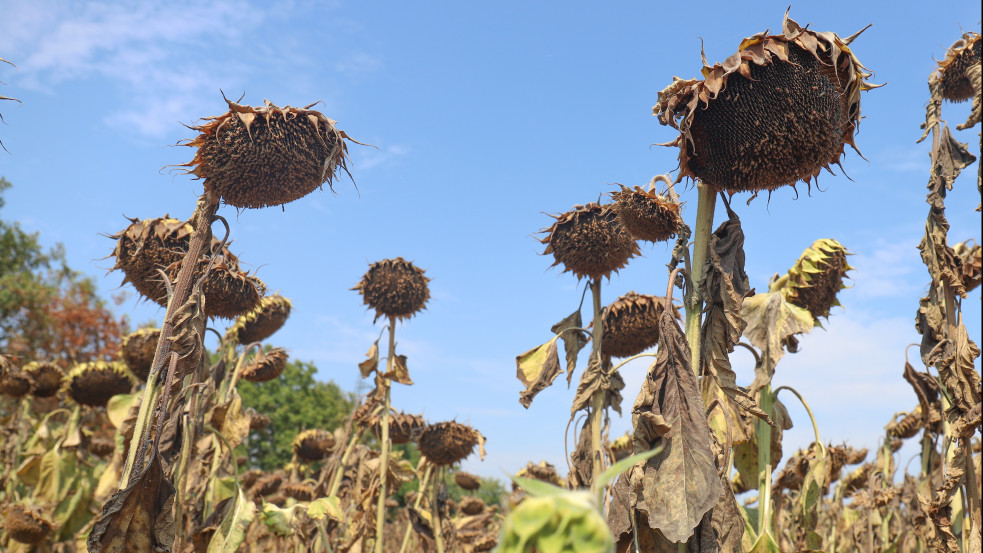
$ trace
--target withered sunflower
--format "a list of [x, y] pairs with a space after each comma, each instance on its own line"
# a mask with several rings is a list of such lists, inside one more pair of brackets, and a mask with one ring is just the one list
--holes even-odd
[[641, 253], [632, 235], [625, 228], [618, 217], [613, 204], [600, 205], [594, 202], [583, 206], [577, 205], [570, 211], [557, 216], [553, 225], [541, 232], [547, 235], [539, 241], [547, 245], [543, 255], [554, 254], [554, 266], [562, 264], [565, 271], [573, 272], [579, 279], [585, 277], [596, 280], [606, 277], [624, 267], [630, 258]]
[[469, 491], [473, 491], [478, 490], [481, 486], [481, 479], [477, 476], [463, 471], [459, 471], [454, 474], [454, 479], [456, 484], [463, 489]]
[[[604, 329], [601, 345], [603, 354], [613, 357], [631, 357], [657, 344], [659, 337], [659, 329], [658, 322], [664, 309], [665, 299], [661, 297], [639, 294], [631, 291], [609, 305], [604, 314]], [[678, 319], [680, 315], [673, 305], [674, 316]]]
[[19, 504], [12, 504], [7, 506], [4, 515], [4, 531], [11, 539], [17, 542], [32, 545], [38, 544], [47, 538], [53, 531], [53, 525], [36, 510]]
[[948, 49], [946, 56], [939, 64], [939, 82], [943, 98], [955, 102], [960, 102], [970, 99], [975, 95], [976, 91], [971, 81], [967, 70], [974, 66], [978, 67], [981, 63], [981, 48], [983, 44], [980, 39], [981, 35], [974, 32], [967, 32]]
[[668, 182], [668, 177], [658, 176], [652, 180], [647, 189], [637, 186], [632, 189], [619, 184], [621, 190], [611, 194], [619, 218], [624, 227], [634, 239], [655, 242], [666, 241], [675, 237], [677, 231], [683, 223], [680, 213], [680, 204], [668, 197], [655, 191], [655, 181], [662, 180]]
[[136, 380], [128, 371], [122, 362], [114, 362], [96, 361], [76, 365], [64, 378], [64, 387], [68, 394], [76, 403], [96, 407], [105, 407], [111, 397], [115, 395], [126, 393], [130, 391]]
[[160, 334], [160, 329], [152, 328], [142, 328], [124, 337], [121, 348], [121, 357], [132, 373], [142, 381], [146, 381], [151, 368]]
[[27, 364], [21, 370], [30, 377], [33, 383], [32, 392], [35, 397], [46, 398], [55, 395], [61, 386], [64, 373], [58, 366], [50, 362], [39, 362], [35, 361]]
[[838, 292], [846, 287], [843, 282], [847, 271], [855, 269], [847, 263], [846, 257], [850, 253], [835, 239], [821, 239], [814, 242], [809, 248], [805, 250], [786, 276], [787, 282], [777, 281], [772, 287], [781, 285], [786, 299], [789, 303], [807, 309], [818, 322], [819, 317], [827, 318], [833, 306], [840, 305], [837, 296]]
[[436, 466], [447, 466], [455, 464], [469, 456], [481, 439], [480, 434], [470, 426], [454, 422], [443, 422], [429, 425], [422, 433], [419, 441], [420, 453]]
[[265, 99], [263, 106], [246, 106], [226, 99], [230, 111], [218, 116], [204, 118], [204, 123], [190, 128], [201, 133], [185, 144], [198, 150], [191, 162], [181, 165], [198, 178], [204, 179], [205, 189], [221, 196], [225, 203], [240, 208], [258, 208], [285, 204], [305, 196], [327, 182], [330, 188], [338, 168], [346, 170], [348, 135], [335, 127], [336, 122], [311, 108], [314, 104], [299, 108], [288, 106], [282, 108]]
[[282, 327], [289, 316], [292, 308], [292, 303], [278, 293], [261, 299], [258, 305], [250, 311], [238, 317], [234, 325], [229, 331], [230, 335], [234, 335], [240, 344], [247, 344], [266, 340]]
[[281, 348], [273, 348], [268, 351], [262, 351], [258, 352], [251, 362], [241, 368], [241, 378], [247, 381], [256, 383], [270, 381], [280, 376], [285, 369], [288, 357], [286, 351]]
[[743, 40], [737, 52], [722, 62], [709, 67], [704, 58], [703, 79], [678, 79], [660, 92], [653, 112], [662, 124], [677, 128], [681, 134], [667, 145], [679, 147], [680, 172], [678, 180], [687, 177], [699, 179], [715, 190], [730, 192], [773, 190], [803, 180], [808, 184], [825, 168], [838, 163], [846, 143], [857, 149], [853, 138], [860, 119], [860, 92], [877, 87], [864, 80], [871, 75], [848, 47], [859, 33], [843, 39], [833, 32], [815, 32], [800, 26], [785, 13], [782, 35], [767, 35], [765, 31]]
[[352, 290], [356, 290], [362, 295], [363, 303], [376, 311], [375, 319], [382, 317], [394, 317], [398, 319], [408, 319], [424, 308], [430, 297], [428, 283], [430, 279], [424, 275], [424, 271], [401, 257], [386, 259], [372, 264], [361, 280]]
[[311, 429], [302, 432], [296, 436], [292, 444], [293, 453], [302, 461], [313, 462], [322, 460], [330, 454], [335, 445], [335, 439], [333, 434], [325, 430]]

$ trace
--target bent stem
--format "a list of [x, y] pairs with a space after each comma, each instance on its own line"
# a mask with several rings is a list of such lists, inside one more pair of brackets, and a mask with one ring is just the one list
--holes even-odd
[[[391, 382], [388, 377], [384, 377], [379, 380], [384, 389], [384, 402], [381, 425], [380, 482], [380, 491], [377, 508], [376, 519], [376, 534], [375, 553], [383, 553], [384, 529], [386, 511], [385, 502], [387, 498], [387, 491], [386, 491], [390, 450], [389, 430]], [[395, 348], [394, 331], [396, 320], [395, 316], [389, 316], [389, 342], [386, 375], [393, 374], [395, 356]]]
[[[596, 480], [603, 470], [603, 450], [601, 441], [602, 419], [604, 409], [605, 389], [598, 389], [591, 398], [591, 407], [589, 417], [589, 421], [591, 433], [592, 457], [592, 466], [591, 481]], [[600, 362], [603, 331], [603, 321], [601, 305], [601, 283], [599, 278], [591, 281], [590, 285], [593, 301], [593, 326], [591, 359], [597, 358], [599, 370], [604, 370]]]
[[[423, 478], [418, 489], [418, 492], [414, 502], [414, 509], [419, 509], [420, 504], [423, 496], [426, 492], [427, 486], [432, 472], [433, 466], [430, 462], [425, 461], [427, 464]], [[413, 529], [412, 524], [411, 524], [406, 527], [399, 553], [404, 553]]]

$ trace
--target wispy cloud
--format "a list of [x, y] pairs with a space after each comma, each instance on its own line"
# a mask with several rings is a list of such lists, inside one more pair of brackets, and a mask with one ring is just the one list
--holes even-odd
[[377, 71], [383, 67], [382, 61], [378, 58], [367, 53], [362, 52], [358, 52], [336, 62], [334, 66], [335, 70], [341, 73], [356, 74], [362, 74], [371, 73]]
[[391, 145], [379, 149], [365, 148], [358, 149], [358, 154], [353, 153], [353, 164], [360, 171], [365, 171], [382, 165], [395, 159], [403, 157], [410, 153], [410, 147], [402, 145]]
[[857, 269], [849, 273], [852, 279], [856, 294], [861, 300], [865, 298], [916, 297], [922, 285], [918, 277], [926, 277], [917, 247], [918, 238], [914, 236], [895, 236], [891, 240], [877, 239], [872, 245], [864, 247], [849, 258], [849, 263]]

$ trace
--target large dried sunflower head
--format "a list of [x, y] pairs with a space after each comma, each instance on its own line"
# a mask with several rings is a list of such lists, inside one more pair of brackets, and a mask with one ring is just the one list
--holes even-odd
[[554, 217], [556, 220], [552, 226], [542, 231], [546, 236], [539, 241], [547, 245], [543, 254], [554, 254], [554, 266], [562, 264], [565, 271], [573, 272], [579, 279], [585, 277], [595, 280], [607, 277], [625, 266], [630, 258], [640, 253], [637, 243], [619, 219], [613, 204], [602, 205], [595, 203], [589, 203], [584, 206], [577, 205], [570, 211]]
[[[607, 307], [603, 320], [604, 328], [601, 343], [602, 352], [612, 357], [630, 357], [654, 346], [659, 341], [659, 327], [658, 322], [664, 309], [665, 298], [656, 296], [638, 294], [632, 291], [624, 295]], [[679, 319], [680, 315], [673, 305], [674, 316]]]
[[313, 462], [322, 460], [330, 454], [335, 445], [335, 438], [333, 434], [325, 430], [314, 429], [304, 431], [297, 435], [292, 444], [293, 453], [302, 461]]
[[745, 39], [737, 52], [718, 65], [708, 66], [704, 59], [703, 80], [677, 79], [660, 93], [653, 111], [661, 123], [679, 129], [680, 135], [670, 145], [679, 147], [680, 180], [686, 176], [699, 179], [715, 190], [731, 192], [772, 190], [804, 180], [807, 184], [825, 168], [838, 163], [847, 143], [855, 148], [854, 135], [860, 119], [860, 92], [876, 87], [864, 80], [871, 75], [848, 47], [857, 34], [844, 39], [831, 32], [815, 32], [801, 27], [785, 13], [782, 35], [768, 35], [764, 32]]
[[[534, 479], [560, 486], [564, 486], [564, 481], [559, 475], [554, 465], [543, 460], [538, 464], [533, 464], [530, 460], [525, 467], [516, 473], [516, 476], [526, 478]], [[513, 491], [516, 491], [520, 487], [513, 481]]]
[[358, 291], [362, 296], [364, 304], [374, 309], [376, 313], [375, 319], [382, 317], [394, 317], [398, 319], [408, 319], [424, 308], [426, 303], [430, 298], [428, 283], [430, 279], [424, 275], [424, 271], [401, 257], [386, 259], [372, 264], [359, 283], [352, 289]]
[[949, 48], [945, 57], [939, 64], [939, 81], [942, 98], [955, 102], [961, 102], [972, 98], [976, 92], [967, 70], [971, 67], [979, 67], [981, 63], [981, 48], [983, 44], [980, 39], [981, 35], [971, 31], [966, 33]]
[[825, 318], [829, 316], [830, 310], [833, 306], [840, 305], [837, 296], [838, 292], [846, 287], [843, 283], [847, 271], [855, 269], [847, 263], [847, 250], [835, 239], [819, 239], [806, 249], [787, 274], [787, 281], [780, 282], [787, 302], [808, 310], [816, 321], [821, 317]]
[[336, 129], [335, 122], [319, 112], [310, 109], [315, 103], [302, 108], [279, 107], [265, 99], [263, 107], [245, 106], [226, 99], [230, 111], [218, 116], [205, 118], [204, 123], [190, 128], [201, 133], [185, 145], [197, 148], [196, 156], [186, 165], [188, 172], [204, 180], [205, 189], [221, 196], [225, 203], [240, 208], [259, 208], [284, 204], [305, 196], [326, 183], [330, 186], [339, 167], [346, 171], [347, 147], [345, 140], [351, 140], [344, 131]]
[[76, 365], [64, 378], [64, 387], [71, 398], [79, 404], [97, 407], [105, 407], [111, 397], [119, 394], [128, 393], [135, 383], [135, 379], [128, 371], [122, 362], [114, 362], [96, 361]]
[[142, 328], [124, 337], [121, 348], [121, 357], [133, 374], [143, 381], [147, 380], [151, 368], [160, 334], [160, 329], [152, 328]]
[[11, 504], [6, 507], [3, 517], [4, 522], [3, 527], [6, 534], [10, 539], [23, 544], [35, 545], [46, 539], [53, 532], [53, 526], [38, 510], [29, 508], [20, 504]]
[[436, 466], [447, 466], [455, 464], [469, 456], [482, 439], [480, 434], [470, 426], [454, 422], [443, 422], [430, 425], [422, 432], [419, 442], [421, 454]]
[[285, 369], [288, 357], [287, 352], [281, 348], [273, 348], [268, 351], [262, 351], [258, 352], [251, 362], [241, 368], [241, 378], [247, 381], [256, 383], [270, 381], [280, 376]]
[[466, 515], [473, 516], [482, 513], [487, 507], [483, 500], [477, 497], [471, 496], [466, 496], [460, 499], [458, 506], [458, 510]]
[[666, 176], [655, 177], [647, 190], [637, 186], [632, 189], [619, 184], [621, 190], [611, 194], [619, 218], [624, 227], [634, 239], [655, 242], [666, 241], [675, 237], [677, 231], [683, 223], [680, 213], [680, 204], [666, 196], [655, 192], [654, 187], [656, 180], [669, 180]]
[[30, 377], [33, 382], [32, 392], [35, 397], [46, 398], [55, 395], [61, 386], [64, 373], [58, 366], [50, 362], [39, 362], [35, 361], [27, 364], [21, 370]]
[[286, 298], [278, 294], [262, 298], [257, 306], [250, 311], [240, 316], [229, 331], [230, 335], [234, 335], [240, 344], [246, 344], [266, 340], [282, 327], [289, 316], [292, 308], [292, 303]]

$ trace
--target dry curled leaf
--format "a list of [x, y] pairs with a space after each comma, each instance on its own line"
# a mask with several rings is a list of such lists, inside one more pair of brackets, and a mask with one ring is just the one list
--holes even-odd
[[558, 335], [546, 343], [521, 354], [516, 357], [517, 377], [527, 388], [520, 393], [520, 404], [528, 408], [535, 396], [541, 391], [552, 384], [556, 377], [563, 371], [559, 363], [557, 347]]

